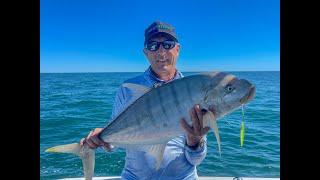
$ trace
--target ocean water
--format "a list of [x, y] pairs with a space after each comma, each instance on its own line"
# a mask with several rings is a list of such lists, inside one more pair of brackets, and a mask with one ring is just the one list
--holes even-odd
[[[115, 93], [123, 81], [141, 73], [40, 73], [40, 175], [41, 179], [52, 179], [83, 176], [81, 160], [76, 156], [69, 154], [44, 153], [45, 149], [58, 145], [76, 142], [87, 135], [90, 130], [97, 127], [102, 127], [108, 122], [111, 115]], [[217, 148], [217, 144], [213, 133], [208, 133], [208, 150], [206, 158], [197, 168], [199, 176], [223, 176], [280, 177], [280, 72], [230, 72], [241, 78], [245, 78], [252, 82], [256, 87], [256, 96], [254, 100], [245, 106], [245, 125], [246, 129], [245, 134], [244, 146], [240, 148], [240, 128], [242, 116], [240, 108], [232, 113], [221, 119], [218, 123], [220, 133], [222, 154], [220, 158]], [[95, 176], [119, 176], [124, 166], [125, 151], [120, 148], [108, 153], [99, 148], [96, 153], [96, 157]], [[195, 73], [185, 72], [184, 75], [187, 76]]]

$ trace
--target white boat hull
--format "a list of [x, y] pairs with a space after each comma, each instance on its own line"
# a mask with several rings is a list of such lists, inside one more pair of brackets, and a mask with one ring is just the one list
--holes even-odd
[[[280, 180], [280, 178], [266, 178], [248, 177], [220, 177], [206, 176], [202, 176], [198, 178], [200, 179], [198, 180]], [[94, 177], [93, 180], [119, 180], [122, 178], [119, 176], [110, 176], [106, 177]], [[84, 178], [66, 178], [64, 179], [60, 179], [63, 180], [84, 180]]]

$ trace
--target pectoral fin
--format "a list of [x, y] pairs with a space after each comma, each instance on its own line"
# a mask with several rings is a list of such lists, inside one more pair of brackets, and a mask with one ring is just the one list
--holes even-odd
[[155, 157], [156, 161], [156, 169], [159, 169], [160, 166], [162, 161], [164, 152], [166, 145], [167, 144], [157, 144], [159, 145], [155, 145], [151, 146], [147, 152], [148, 153]]
[[220, 145], [221, 145], [219, 133], [217, 122], [212, 112], [207, 110], [206, 110], [203, 116], [203, 127], [210, 127], [213, 131], [215, 135], [217, 141], [219, 153], [220, 157], [221, 155], [221, 149]]
[[128, 146], [127, 148], [133, 149], [136, 150], [145, 152], [151, 155], [155, 158], [156, 162], [156, 166], [155, 164], [156, 169], [159, 169], [160, 166], [162, 161], [165, 148], [167, 143], [163, 144], [148, 145], [136, 146]]

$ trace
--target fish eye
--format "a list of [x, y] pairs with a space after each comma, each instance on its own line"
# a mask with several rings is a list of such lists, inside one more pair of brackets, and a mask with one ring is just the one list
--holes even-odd
[[230, 85], [227, 85], [225, 89], [226, 89], [227, 92], [232, 92], [234, 88], [229, 84]]

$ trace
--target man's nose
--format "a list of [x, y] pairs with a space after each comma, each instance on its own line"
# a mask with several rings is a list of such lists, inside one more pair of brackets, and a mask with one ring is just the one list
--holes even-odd
[[165, 50], [162, 45], [160, 45], [158, 50], [159, 51], [157, 52], [162, 54], [166, 52], [166, 48]]

